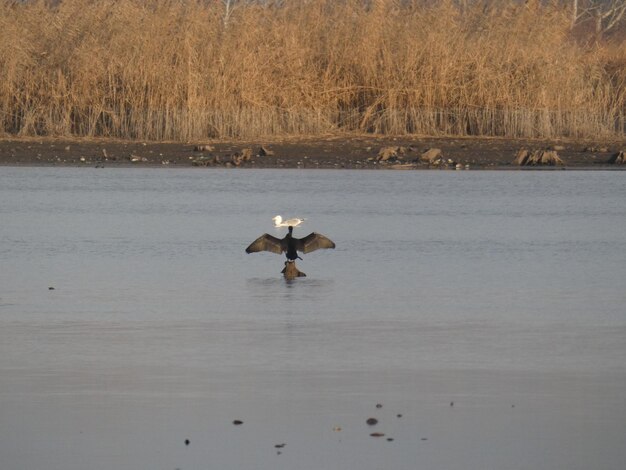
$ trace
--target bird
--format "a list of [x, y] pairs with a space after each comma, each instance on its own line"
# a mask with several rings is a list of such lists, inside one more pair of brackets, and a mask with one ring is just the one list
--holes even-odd
[[265, 233], [250, 244], [246, 249], [246, 253], [250, 253], [266, 251], [278, 254], [286, 253], [287, 261], [293, 261], [296, 259], [301, 259], [297, 252], [308, 253], [320, 249], [335, 248], [335, 243], [325, 236], [319, 233], [313, 232], [302, 238], [296, 238], [292, 236], [293, 226], [289, 226], [287, 235], [281, 239]]
[[290, 226], [295, 227], [301, 224], [306, 219], [302, 218], [292, 218], [285, 220], [284, 221], [280, 215], [276, 215], [272, 220], [274, 221], [274, 226], [278, 228], [279, 227], [288, 227]]

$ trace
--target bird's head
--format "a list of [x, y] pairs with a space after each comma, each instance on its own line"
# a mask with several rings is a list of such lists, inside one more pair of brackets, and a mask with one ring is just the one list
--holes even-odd
[[293, 230], [293, 226], [289, 226], [288, 229], [289, 234], [291, 235]]

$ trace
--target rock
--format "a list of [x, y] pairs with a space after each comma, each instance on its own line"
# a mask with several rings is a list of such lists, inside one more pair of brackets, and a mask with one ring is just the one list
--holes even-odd
[[391, 160], [397, 159], [398, 155], [398, 151], [399, 147], [384, 147], [379, 150], [377, 157], [377, 161], [385, 162]]
[[214, 151], [214, 147], [210, 145], [206, 144], [202, 145], [198, 145], [194, 147], [194, 151], [199, 152], [209, 152]]
[[366, 420], [366, 423], [371, 426], [373, 426], [377, 424], [378, 422], [379, 421], [375, 418], [371, 417]]
[[626, 151], [620, 151], [611, 156], [607, 162], [607, 163], [612, 164], [624, 164], [626, 159]]
[[274, 152], [270, 150], [266, 147], [265, 146], [261, 146], [258, 152], [258, 155], [261, 156], [273, 156], [274, 154]]
[[544, 165], [548, 165], [552, 166], [557, 165], [563, 165], [564, 163], [562, 159], [558, 156], [557, 152], [553, 150], [554, 151], [544, 151], [540, 153], [540, 157], [538, 159], [539, 164]]
[[435, 164], [439, 164], [443, 162], [443, 154], [441, 149], [437, 148], [431, 148], [421, 153], [420, 158], [421, 161], [426, 162], [432, 165]]
[[250, 148], [243, 148], [239, 154], [242, 158], [243, 161], [250, 161], [253, 155], [253, 150]]
[[513, 163], [517, 165], [522, 166], [526, 165], [529, 158], [530, 154], [529, 150], [525, 149], [520, 149], [522, 150], [519, 150], [513, 162]]
[[520, 166], [539, 166], [544, 165], [548, 166], [563, 165], [564, 163], [562, 159], [558, 155], [556, 151], [552, 150], [540, 150], [530, 151], [526, 149], [521, 149], [517, 154], [513, 162], [513, 164]]
[[285, 266], [281, 272], [287, 280], [291, 280], [297, 277], [306, 277], [306, 274], [297, 269], [295, 261], [286, 261]]
[[549, 149], [549, 150], [558, 151], [563, 151], [565, 150], [565, 146], [561, 145], [552, 145]]
[[231, 161], [232, 165], [236, 166], [236, 167], [240, 166], [243, 160], [243, 157], [239, 154], [234, 154], [233, 156], [232, 154]]
[[192, 167], [193, 166], [211, 166], [217, 164], [215, 163], [220, 163], [219, 157], [210, 155], [208, 156], [202, 156], [191, 160]]

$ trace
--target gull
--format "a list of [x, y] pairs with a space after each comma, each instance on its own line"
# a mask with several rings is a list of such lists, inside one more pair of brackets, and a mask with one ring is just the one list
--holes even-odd
[[272, 220], [274, 221], [275, 227], [288, 227], [290, 226], [295, 227], [301, 224], [306, 219], [300, 218], [293, 218], [285, 220], [284, 221], [280, 215], [276, 215]]
[[280, 239], [266, 233], [259, 237], [246, 248], [246, 253], [250, 253], [266, 251], [278, 254], [286, 253], [287, 261], [295, 261], [295, 259], [301, 259], [297, 252], [308, 253], [320, 249], [335, 248], [335, 243], [323, 235], [315, 232], [311, 233], [305, 237], [299, 239], [292, 236], [293, 227], [289, 226], [287, 235], [284, 238]]

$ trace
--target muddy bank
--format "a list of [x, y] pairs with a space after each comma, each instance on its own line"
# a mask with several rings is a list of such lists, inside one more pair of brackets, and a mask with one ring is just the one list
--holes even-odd
[[[184, 167], [297, 168], [402, 169], [464, 168], [481, 169], [520, 168], [514, 162], [520, 149], [538, 150], [555, 149], [563, 163], [562, 168], [591, 169], [608, 168], [624, 168], [619, 164], [610, 164], [611, 157], [626, 148], [626, 139], [619, 141], [520, 140], [489, 138], [425, 138], [413, 137], [387, 138], [366, 136], [362, 137], [331, 137], [283, 140], [261, 140], [246, 142], [213, 141], [185, 143], [132, 142], [100, 139], [63, 140], [59, 139], [0, 139], [0, 166], [77, 166], [110, 167], [134, 166]], [[432, 160], [424, 156], [428, 149], [440, 149], [439, 157]]]

